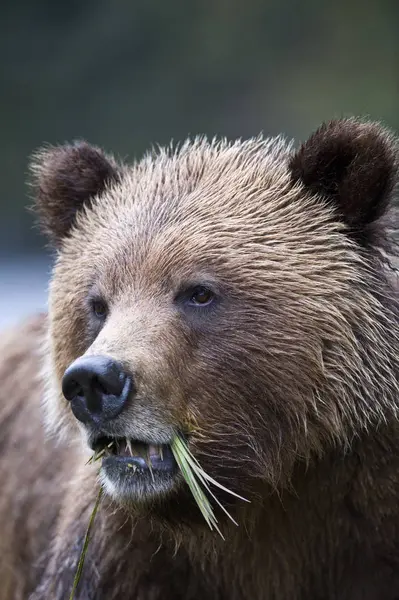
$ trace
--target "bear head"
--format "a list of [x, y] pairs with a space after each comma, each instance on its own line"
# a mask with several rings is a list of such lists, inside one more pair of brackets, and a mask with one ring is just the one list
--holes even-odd
[[[200, 138], [151, 153], [130, 167], [85, 143], [43, 149], [34, 156], [32, 168], [37, 210], [57, 254], [50, 290], [46, 370], [47, 386], [45, 409], [49, 428], [75, 443], [77, 434], [91, 447], [106, 450], [101, 471], [105, 490], [120, 503], [142, 505], [175, 502], [187, 491], [169, 450], [174, 436], [182, 436], [206, 473], [225, 486], [255, 502], [269, 489], [287, 486], [296, 464], [316, 460], [337, 444], [348, 445], [353, 435], [382, 419], [398, 402], [395, 344], [390, 342], [396, 322], [394, 294], [382, 256], [389, 248], [390, 207], [397, 179], [397, 149], [395, 140], [380, 125], [347, 118], [324, 125], [297, 149], [280, 138], [230, 142]], [[147, 452], [155, 469], [147, 469], [141, 451]], [[233, 502], [220, 492], [223, 503]]]

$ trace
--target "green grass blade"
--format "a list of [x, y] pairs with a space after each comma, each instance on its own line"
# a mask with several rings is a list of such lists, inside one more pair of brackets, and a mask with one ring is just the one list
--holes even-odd
[[250, 501], [234, 492], [230, 490], [218, 482], [210, 476], [203, 470], [198, 461], [192, 454], [181, 438], [179, 438], [179, 442], [186, 458], [186, 459], [195, 470], [198, 475], [199, 470], [202, 476], [208, 481], [217, 487], [230, 494], [246, 502], [250, 502]]
[[179, 467], [185, 480], [189, 487], [199, 508], [211, 530], [215, 529], [224, 540], [224, 537], [221, 532], [215, 515], [212, 506], [209, 501], [196, 478], [196, 469], [193, 469], [187, 459], [188, 458], [187, 449], [184, 442], [176, 437], [171, 446], [173, 452]]
[[89, 522], [86, 532], [82, 549], [79, 559], [69, 600], [73, 600], [75, 596], [76, 590], [80, 580], [84, 564], [86, 554], [90, 539], [90, 534], [99, 505], [101, 500], [102, 494], [102, 487], [100, 487], [95, 504], [92, 511]]
[[213, 524], [216, 522], [211, 505], [196, 480], [194, 474], [186, 460], [184, 454], [175, 449], [174, 453], [176, 460], [185, 480], [187, 483], [204, 517], [211, 529]]
[[219, 533], [223, 537], [217, 524], [217, 520], [214, 514], [212, 506], [207, 498], [203, 489], [201, 489], [201, 484], [205, 489], [234, 524], [238, 526], [238, 524], [233, 518], [211, 490], [208, 484], [212, 484], [226, 492], [244, 501], [249, 502], [248, 500], [232, 491], [216, 481], [205, 472], [200, 465], [199, 461], [192, 455], [184, 439], [177, 435], [172, 442], [171, 447], [176, 460], [185, 480], [187, 483], [201, 512], [210, 528], [215, 528]]

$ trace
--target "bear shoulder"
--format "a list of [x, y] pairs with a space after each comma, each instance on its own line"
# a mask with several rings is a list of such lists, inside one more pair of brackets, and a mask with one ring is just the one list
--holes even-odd
[[38, 575], [32, 565], [36, 564], [48, 543], [49, 531], [54, 524], [59, 504], [57, 500], [62, 491], [61, 472], [62, 449], [55, 446], [54, 441], [46, 439], [40, 404], [43, 397], [43, 386], [41, 382], [41, 349], [45, 338], [46, 316], [40, 315], [28, 319], [20, 325], [8, 329], [2, 334], [0, 342], [0, 445], [1, 452], [0, 469], [1, 492], [0, 499], [0, 579], [1, 583], [0, 600], [25, 599], [32, 588]]

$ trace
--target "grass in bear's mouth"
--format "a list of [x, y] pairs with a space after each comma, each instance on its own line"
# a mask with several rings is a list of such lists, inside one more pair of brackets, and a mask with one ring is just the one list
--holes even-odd
[[222, 534], [218, 526], [218, 522], [214, 513], [213, 508], [206, 494], [208, 493], [216, 502], [235, 525], [238, 525], [222, 504], [212, 492], [210, 488], [211, 484], [228, 493], [244, 501], [249, 502], [245, 498], [233, 492], [216, 481], [203, 470], [198, 461], [190, 451], [186, 442], [180, 435], [176, 435], [171, 444], [171, 449], [182, 474], [204, 518], [211, 530], [215, 529], [220, 535], [224, 539]]
[[[209, 494], [234, 524], [239, 525], [232, 517], [210, 489], [210, 484], [244, 501], [249, 502], [248, 500], [223, 486], [205, 472], [198, 461], [191, 452], [184, 438], [180, 435], [175, 435], [170, 447], [179, 468], [206, 522], [211, 530], [216, 530], [220, 535], [224, 539], [219, 527], [213, 508], [207, 494]], [[81, 577], [85, 558], [90, 540], [90, 534], [102, 495], [102, 488], [101, 486], [92, 511], [79, 559], [69, 600], [73, 600]], [[105, 446], [94, 451], [93, 456], [89, 459], [88, 464], [99, 461], [109, 452], [115, 451], [114, 441], [110, 441]], [[142, 455], [146, 462], [152, 477], [151, 460], [148, 448]], [[132, 448], [127, 441], [127, 448], [132, 455]], [[162, 458], [162, 450], [159, 446], [159, 451]]]

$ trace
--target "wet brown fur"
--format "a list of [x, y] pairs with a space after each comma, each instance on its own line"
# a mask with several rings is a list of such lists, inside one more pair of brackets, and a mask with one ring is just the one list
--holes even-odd
[[[348, 119], [325, 125], [296, 151], [282, 140], [237, 142], [189, 141], [176, 151], [163, 150], [128, 168], [87, 145], [44, 150], [36, 156], [33, 168], [38, 210], [58, 252], [50, 292], [49, 315], [12, 332], [2, 344], [0, 421], [4, 460], [0, 462], [3, 492], [0, 503], [2, 557], [0, 599], [67, 600], [89, 516], [98, 489], [96, 466], [86, 466], [85, 439], [61, 393], [59, 384], [66, 367], [82, 353], [106, 353], [123, 362], [136, 375], [137, 395], [115, 423], [115, 433], [163, 441], [172, 432], [196, 424], [190, 441], [191, 449], [211, 476], [252, 500], [250, 506], [219, 496], [240, 523], [238, 528], [219, 516], [226, 543], [208, 530], [182, 481], [161, 501], [134, 508], [118, 501], [111, 488], [100, 509], [76, 599], [195, 600], [206, 597], [216, 600], [394, 600], [399, 597], [399, 541], [398, 309], [396, 279], [381, 250], [393, 252], [387, 225], [397, 177], [397, 147], [393, 137], [378, 125]], [[219, 302], [206, 313], [188, 313], [179, 299], [188, 285], [204, 281], [215, 288]], [[89, 297], [105, 297], [111, 310], [103, 327], [90, 316]], [[45, 440], [39, 404], [43, 398], [45, 424], [54, 437]], [[41, 368], [39, 347], [46, 358]]]

